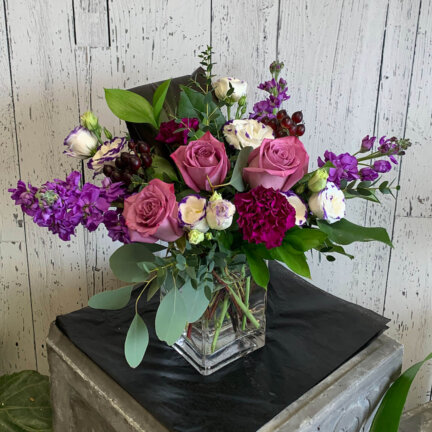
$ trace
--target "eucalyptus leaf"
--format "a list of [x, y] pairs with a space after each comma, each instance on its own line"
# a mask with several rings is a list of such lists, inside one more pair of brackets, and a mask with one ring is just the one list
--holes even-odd
[[50, 391], [49, 380], [47, 376], [41, 375], [35, 371], [22, 371], [22, 372], [0, 376], [0, 430], [6, 432], [52, 432], [52, 412], [50, 404]]
[[139, 314], [135, 314], [127, 333], [125, 342], [124, 347], [125, 356], [128, 363], [130, 367], [135, 368], [140, 364], [143, 358], [147, 348], [149, 341], [149, 335], [147, 327], [144, 321]]
[[165, 296], [162, 300], [156, 314], [155, 327], [156, 333], [159, 339], [164, 341], [169, 345], [173, 345], [178, 340], [185, 328], [187, 321], [187, 316], [188, 314], [183, 300], [177, 288], [173, 287]]
[[156, 128], [158, 127], [153, 111], [152, 105], [143, 97], [131, 91], [119, 89], [105, 89], [105, 97], [110, 110], [119, 118], [125, 121], [136, 123], [146, 123], [150, 124]]
[[88, 304], [92, 308], [96, 309], [115, 310], [124, 308], [128, 303], [130, 299], [132, 291], [134, 286], [130, 285], [115, 290], [105, 291], [97, 294], [90, 298]]
[[249, 267], [253, 278], [256, 283], [263, 288], [267, 288], [270, 278], [268, 267], [266, 263], [262, 257], [258, 254], [254, 248], [249, 247], [249, 245], [244, 245], [242, 249], [246, 256]]
[[345, 219], [339, 221], [331, 224], [323, 220], [318, 220], [317, 223], [320, 229], [327, 234], [330, 240], [338, 244], [345, 245], [358, 241], [362, 242], [375, 241], [379, 241], [392, 247], [392, 244], [387, 232], [384, 228], [365, 227], [354, 224]]
[[242, 192], [246, 189], [243, 181], [243, 170], [246, 166], [248, 161], [249, 156], [253, 149], [252, 147], [244, 147], [239, 153], [233, 171], [229, 184], [234, 187], [237, 191]]
[[201, 318], [207, 308], [209, 304], [209, 300], [206, 296], [204, 287], [199, 285], [197, 289], [194, 289], [190, 282], [188, 282], [181, 288], [180, 293], [182, 299], [186, 307], [187, 315], [187, 322], [192, 323], [196, 321]]
[[155, 119], [157, 123], [158, 125], [160, 116], [166, 96], [169, 87], [171, 82], [171, 79], [165, 81], [160, 85], [158, 87], [155, 91], [153, 95], [153, 110]]

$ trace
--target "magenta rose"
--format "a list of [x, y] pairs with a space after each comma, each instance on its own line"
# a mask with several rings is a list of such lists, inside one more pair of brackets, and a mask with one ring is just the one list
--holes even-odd
[[296, 137], [291, 136], [274, 139], [264, 139], [261, 145], [252, 151], [248, 159], [248, 167], [244, 168], [243, 175], [245, 182], [249, 184], [252, 189], [260, 185], [265, 187], [283, 191], [287, 191], [305, 175], [308, 171], [308, 167], [309, 157], [301, 141]]
[[128, 226], [130, 241], [137, 242], [153, 243], [159, 240], [170, 242], [176, 240], [183, 235], [183, 231], [179, 226], [177, 218], [178, 210], [178, 204], [174, 192], [174, 185], [166, 183], [158, 179], [153, 179], [149, 183], [142, 191], [125, 199], [123, 214], [127, 228]]
[[207, 179], [207, 175], [213, 185], [218, 185], [223, 183], [229, 169], [230, 165], [226, 152], [224, 144], [212, 136], [210, 132], [206, 132], [201, 138], [195, 141], [191, 141], [187, 146], [180, 146], [171, 156], [177, 166], [183, 177], [185, 182], [189, 187], [197, 192], [204, 190], [210, 191], [211, 189]]

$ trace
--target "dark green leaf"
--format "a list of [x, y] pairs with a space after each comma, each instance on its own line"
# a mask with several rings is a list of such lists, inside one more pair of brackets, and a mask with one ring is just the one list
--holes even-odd
[[263, 288], [267, 288], [269, 281], [270, 277], [268, 267], [266, 263], [262, 257], [257, 254], [255, 249], [249, 246], [249, 244], [243, 246], [243, 250], [246, 256], [249, 267], [253, 278], [255, 282]]
[[187, 322], [192, 323], [200, 319], [203, 314], [207, 308], [209, 304], [209, 300], [206, 296], [204, 287], [201, 285], [196, 289], [194, 289], [190, 282], [183, 285], [180, 291], [180, 294], [186, 307], [187, 315], [186, 313]]
[[422, 361], [412, 366], [403, 373], [392, 385], [385, 395], [377, 411], [371, 426], [370, 432], [398, 432], [400, 420], [405, 402], [412, 383], [419, 370], [424, 363], [432, 359], [432, 352]]
[[129, 285], [115, 290], [107, 291], [102, 292], [95, 295], [89, 299], [88, 305], [93, 308], [97, 309], [114, 310], [121, 309], [125, 307], [128, 303], [130, 299], [133, 285]]
[[147, 277], [147, 273], [138, 267], [138, 263], [143, 261], [150, 262], [154, 261], [154, 257], [153, 252], [157, 252], [166, 248], [157, 244], [141, 243], [131, 243], [122, 246], [113, 253], [110, 258], [110, 266], [115, 276], [119, 279], [126, 282], [138, 282], [145, 281]]
[[373, 193], [370, 190], [358, 187], [357, 186], [357, 191], [360, 195], [365, 196], [369, 196]]
[[52, 413], [50, 403], [50, 389], [48, 376], [39, 375], [36, 371], [22, 371], [22, 372], [0, 376], [0, 430], [6, 432], [52, 432]]
[[143, 358], [147, 348], [149, 341], [149, 335], [147, 327], [144, 321], [139, 314], [135, 314], [134, 318], [128, 330], [124, 346], [124, 350], [126, 359], [130, 367], [135, 368], [140, 364]]
[[243, 170], [246, 166], [248, 161], [248, 158], [253, 149], [252, 147], [244, 147], [239, 153], [233, 171], [229, 184], [233, 186], [237, 191], [242, 192], [244, 191], [245, 187], [242, 176]]
[[379, 187], [379, 190], [382, 191], [384, 189], [386, 189], [389, 183], [388, 181], [385, 181], [381, 183]]
[[271, 249], [271, 253], [273, 258], [286, 264], [291, 270], [300, 275], [306, 277], [310, 278], [311, 277], [305, 254], [295, 249], [287, 242], [283, 242], [282, 246]]
[[171, 79], [165, 81], [160, 85], [158, 87], [155, 91], [153, 95], [153, 110], [155, 119], [158, 125], [159, 123], [160, 113], [161, 113], [166, 96], [169, 87], [171, 82]]
[[119, 118], [125, 121], [136, 123], [147, 123], [157, 128], [158, 126], [155, 119], [152, 106], [145, 98], [131, 91], [118, 89], [105, 89], [105, 97], [110, 110]]
[[157, 278], [153, 279], [148, 288], [147, 295], [147, 302], [148, 300], [149, 302], [159, 289], [161, 285], [160, 282], [159, 275]]
[[372, 182], [370, 181], [362, 181], [357, 185], [357, 189], [364, 189], [370, 187]]
[[288, 230], [283, 241], [290, 244], [297, 250], [305, 252], [311, 249], [316, 248], [324, 243], [327, 237], [327, 234], [317, 229], [307, 228], [300, 229], [292, 229]]
[[327, 261], [332, 262], [333, 262], [337, 259], [335, 257], [331, 255], [327, 255], [326, 257]]
[[323, 220], [318, 220], [317, 223], [320, 229], [327, 234], [330, 240], [338, 244], [345, 245], [358, 241], [364, 242], [373, 241], [380, 241], [392, 247], [392, 244], [388, 235], [388, 234], [384, 228], [369, 227], [365, 227], [354, 224], [345, 219], [331, 224]]
[[325, 244], [326, 244], [326, 247], [322, 248], [318, 248], [319, 251], [323, 253], [336, 253], [347, 256], [349, 258], [354, 260], [354, 256], [349, 254], [345, 252], [344, 248], [342, 246], [336, 245], [331, 242], [328, 239]]
[[166, 159], [158, 155], [154, 154], [152, 157], [152, 164], [148, 171], [152, 178], [157, 178], [164, 181], [168, 178], [170, 180], [174, 181], [178, 181], [178, 178], [174, 168], [170, 162]]

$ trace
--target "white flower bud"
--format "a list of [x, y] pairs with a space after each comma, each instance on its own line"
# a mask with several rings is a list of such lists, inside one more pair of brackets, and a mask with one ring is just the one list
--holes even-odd
[[206, 220], [206, 205], [207, 207], [206, 199], [201, 197], [198, 195], [188, 195], [180, 201], [178, 208], [178, 219], [180, 224], [184, 229], [191, 230], [196, 230], [204, 233], [208, 231], [209, 227]]
[[291, 191], [281, 192], [280, 193], [285, 196], [290, 205], [293, 206], [296, 212], [295, 225], [301, 226], [305, 224], [307, 220], [308, 214], [308, 210], [306, 205], [304, 201], [297, 195]]
[[345, 216], [346, 205], [345, 204], [345, 198], [344, 194], [334, 183], [328, 182], [326, 187], [319, 192], [312, 194], [308, 201], [309, 207], [313, 214], [319, 218], [326, 220], [331, 223], [333, 223], [341, 219]]
[[264, 139], [274, 139], [273, 129], [271, 127], [264, 124], [253, 119], [246, 119], [244, 120], [235, 120], [227, 124], [223, 128], [223, 133], [227, 142], [235, 148], [235, 149], [240, 150], [245, 147], [249, 146], [255, 148], [259, 147]]
[[79, 126], [70, 132], [64, 141], [64, 145], [67, 146], [67, 150], [63, 151], [66, 155], [83, 160], [88, 158], [94, 155], [97, 149], [98, 142], [96, 137], [88, 130], [83, 127]]
[[206, 215], [207, 222], [210, 228], [217, 230], [222, 230], [226, 229], [231, 226], [233, 217], [235, 213], [235, 207], [230, 201], [222, 199], [209, 202], [207, 206]]
[[231, 84], [234, 90], [232, 94], [228, 98], [233, 102], [237, 102], [241, 97], [246, 95], [247, 91], [247, 82], [245, 81], [230, 77], [224, 77], [212, 83], [216, 97], [220, 100], [225, 100]]

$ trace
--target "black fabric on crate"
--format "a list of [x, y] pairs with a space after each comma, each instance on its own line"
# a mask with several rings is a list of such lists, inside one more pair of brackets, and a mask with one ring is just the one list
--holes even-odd
[[134, 301], [137, 291], [127, 307], [119, 311], [104, 311], [85, 308], [57, 318], [57, 325], [72, 342], [106, 372], [156, 418], [170, 430], [182, 432], [251, 432], [256, 430], [344, 363], [384, 330], [388, 320], [368, 310], [330, 295], [298, 277], [278, 264], [270, 263], [271, 280], [268, 290], [267, 335], [265, 347], [237, 361], [208, 377], [201, 376], [176, 351], [157, 339], [153, 329], [157, 300], [149, 304], [141, 299], [139, 309], [150, 330], [150, 343], [143, 362], [137, 369], [131, 369], [124, 360], [123, 347], [126, 334], [134, 313]]

